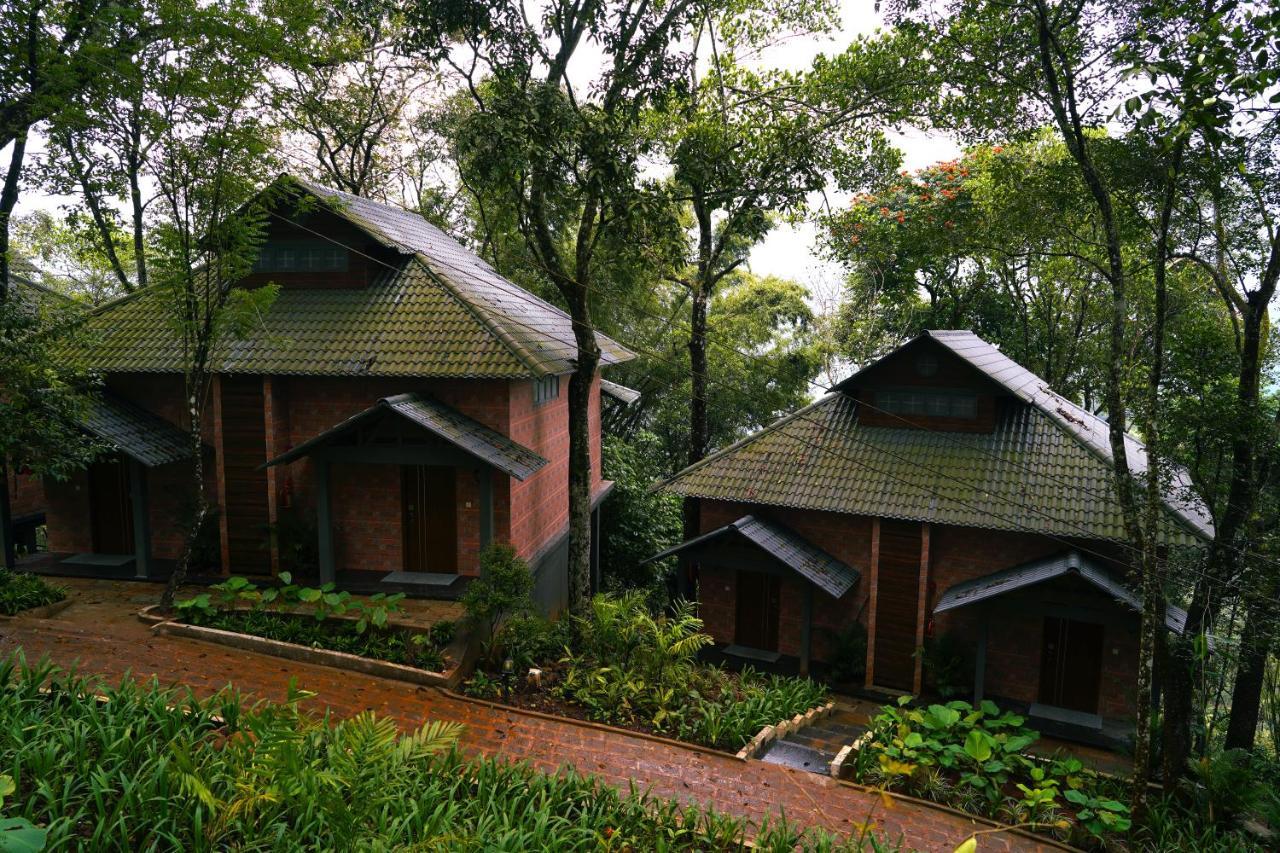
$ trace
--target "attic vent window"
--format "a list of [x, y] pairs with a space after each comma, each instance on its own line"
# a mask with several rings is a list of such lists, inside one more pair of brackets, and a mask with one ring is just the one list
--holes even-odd
[[534, 383], [534, 403], [536, 407], [558, 398], [560, 387], [560, 378], [557, 374], [536, 379]]
[[976, 418], [976, 395], [944, 391], [906, 389], [898, 390], [880, 390], [876, 392], [876, 407], [893, 415], [908, 416], [920, 416], [971, 420]]
[[324, 240], [309, 240], [305, 241], [273, 241], [263, 246], [254, 265], [254, 271], [270, 273], [287, 272], [344, 272], [348, 270], [349, 256], [347, 249]]

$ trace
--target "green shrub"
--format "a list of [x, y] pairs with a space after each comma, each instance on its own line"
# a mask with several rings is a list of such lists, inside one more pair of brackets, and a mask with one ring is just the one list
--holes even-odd
[[292, 690], [285, 703], [261, 703], [247, 710], [233, 693], [200, 702], [189, 693], [129, 682], [114, 688], [64, 674], [44, 664], [28, 667], [9, 660], [0, 664], [0, 763], [16, 782], [14, 796], [5, 803], [6, 816], [27, 820], [45, 830], [49, 850], [388, 850], [397, 849], [598, 851], [631, 849], [685, 851], [741, 849], [750, 832], [760, 850], [843, 849], [817, 834], [805, 838], [783, 824], [758, 828], [700, 808], [618, 789], [572, 771], [549, 775], [503, 760], [467, 758], [453, 748], [460, 730], [451, 724], [429, 723], [412, 734], [402, 735], [391, 721], [366, 714], [336, 722], [304, 713], [300, 703], [313, 695]]
[[967, 693], [972, 690], [974, 678], [974, 666], [968, 645], [951, 634], [926, 639], [923, 649], [923, 671], [928, 681], [941, 697], [949, 698]]
[[489, 545], [480, 553], [480, 577], [471, 582], [461, 597], [468, 621], [483, 631], [486, 638], [492, 638], [500, 621], [506, 616], [529, 613], [532, 609], [533, 576], [526, 562], [518, 556], [511, 546], [503, 544]]
[[833, 681], [859, 684], [864, 680], [866, 668], [867, 644], [866, 627], [860, 622], [856, 620], [839, 632], [833, 632], [833, 641], [830, 662], [830, 676]]
[[1255, 770], [1250, 753], [1242, 749], [1233, 749], [1219, 752], [1192, 762], [1191, 768], [1199, 785], [1195, 790], [1195, 800], [1203, 819], [1210, 824], [1219, 825], [1228, 823], [1250, 810], [1259, 799], [1261, 792], [1255, 778]]
[[25, 572], [15, 572], [0, 568], [0, 614], [14, 615], [25, 610], [58, 602], [66, 599], [66, 590], [48, 583], [38, 576]]
[[538, 615], [527, 614], [515, 616], [507, 620], [497, 632], [494, 643], [495, 656], [512, 659], [517, 670], [546, 665], [564, 655], [571, 641], [570, 620], [564, 619], [554, 622]]

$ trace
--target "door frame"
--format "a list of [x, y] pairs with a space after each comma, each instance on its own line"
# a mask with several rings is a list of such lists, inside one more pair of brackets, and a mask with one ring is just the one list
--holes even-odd
[[[450, 574], [458, 574], [458, 469], [452, 466], [408, 463], [400, 465], [401, 559], [401, 570], [408, 572]], [[449, 547], [440, 553], [448, 555], [442, 564], [436, 564], [429, 541], [430, 531], [422, 529], [424, 519], [421, 507], [429, 500], [422, 473], [428, 469], [438, 472], [448, 472], [450, 482], [449, 497]], [[414, 530], [418, 531], [420, 542], [411, 547]], [[417, 496], [409, 494], [415, 485], [421, 491]], [[416, 565], [410, 565], [410, 554], [417, 556]], [[416, 510], [410, 504], [411, 498], [415, 500]]]
[[[117, 453], [100, 457], [86, 467], [91, 553], [123, 556], [136, 553], [133, 486], [132, 479], [134, 474], [130, 461], [122, 454]], [[115, 482], [108, 485], [114, 490], [119, 489], [121, 543], [125, 546], [124, 550], [102, 551], [102, 520], [99, 504], [100, 479], [103, 466], [115, 466], [120, 473], [114, 477]]]
[[[776, 573], [738, 567], [735, 578], [735, 601], [734, 644], [763, 651], [778, 652], [782, 585], [782, 577]], [[752, 578], [752, 582], [760, 584], [755, 589], [764, 591], [760, 605], [760, 616], [763, 627], [763, 642], [744, 642], [741, 636], [743, 603], [744, 576]]]

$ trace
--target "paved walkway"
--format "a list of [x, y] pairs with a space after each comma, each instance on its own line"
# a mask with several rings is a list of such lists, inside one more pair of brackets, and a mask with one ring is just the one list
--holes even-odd
[[[30, 660], [48, 654], [56, 663], [117, 680], [130, 673], [137, 678], [157, 677], [162, 683], [186, 685], [205, 695], [232, 683], [243, 692], [259, 698], [282, 699], [291, 677], [302, 687], [319, 693], [316, 703], [344, 717], [367, 709], [394, 717], [409, 729], [429, 720], [450, 720], [467, 724], [463, 748], [487, 755], [525, 761], [551, 772], [567, 764], [624, 789], [632, 782], [661, 796], [693, 801], [757, 822], [783, 813], [793, 823], [845, 834], [856, 833], [869, 816], [876, 833], [889, 840], [901, 838], [906, 847], [926, 851], [951, 851], [981, 825], [962, 817], [900, 800], [887, 808], [879, 796], [838, 784], [828, 778], [757, 761], [741, 762], [727, 755], [691, 750], [639, 737], [562, 722], [455, 698], [437, 689], [290, 661], [183, 638], [154, 636], [134, 615], [139, 607], [157, 600], [159, 588], [145, 583], [67, 580], [76, 603], [48, 621], [22, 617], [0, 622], [0, 655], [22, 648]], [[1017, 834], [1001, 833], [980, 836], [979, 851], [1049, 849]]]

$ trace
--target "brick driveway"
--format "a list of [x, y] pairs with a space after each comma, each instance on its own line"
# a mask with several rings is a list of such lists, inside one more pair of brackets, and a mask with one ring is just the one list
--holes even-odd
[[[636, 736], [586, 727], [459, 699], [432, 688], [264, 656], [184, 638], [155, 636], [134, 617], [137, 609], [158, 599], [159, 587], [139, 583], [67, 580], [76, 603], [48, 621], [25, 617], [0, 622], [0, 655], [22, 648], [30, 660], [48, 654], [56, 663], [117, 680], [129, 673], [138, 678], [157, 677], [162, 683], [186, 685], [205, 695], [231, 684], [254, 697], [282, 700], [290, 679], [319, 694], [316, 703], [344, 717], [367, 709], [396, 718], [407, 728], [431, 719], [465, 723], [464, 750], [528, 762], [550, 772], [567, 764], [624, 789], [632, 782], [658, 795], [696, 802], [757, 822], [784, 814], [793, 823], [845, 834], [856, 833], [869, 814], [879, 836], [918, 850], [951, 851], [982, 824], [961, 816], [899, 800], [888, 809], [879, 797], [822, 777], [756, 761], [742, 762], [726, 755], [688, 749]], [[1054, 849], [1014, 833], [981, 835], [979, 851]]]

